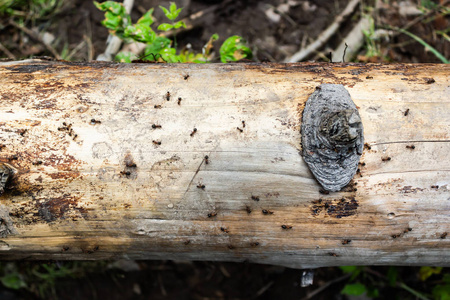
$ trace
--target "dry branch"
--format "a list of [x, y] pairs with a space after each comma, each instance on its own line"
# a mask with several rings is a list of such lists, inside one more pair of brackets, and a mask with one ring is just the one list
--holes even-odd
[[[1, 198], [0, 259], [153, 259], [251, 261], [299, 268], [339, 265], [450, 265], [450, 215], [450, 167], [449, 66], [433, 64], [422, 65], [342, 64], [307, 63], [303, 64], [141, 64], [77, 63], [30, 60], [0, 63], [0, 160], [16, 171]], [[343, 192], [323, 194], [300, 156], [300, 128], [303, 106], [309, 96], [320, 83], [340, 83], [348, 89], [359, 110], [364, 126], [366, 145], [361, 161], [360, 172]]]

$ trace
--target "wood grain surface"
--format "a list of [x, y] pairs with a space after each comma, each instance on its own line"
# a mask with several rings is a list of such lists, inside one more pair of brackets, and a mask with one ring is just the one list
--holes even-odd
[[[343, 265], [429, 265], [450, 266], [450, 133], [450, 66], [434, 64], [348, 64], [310, 63], [288, 64], [149, 64], [75, 63], [60, 61], [28, 60], [0, 63], [0, 160], [15, 172], [0, 200], [0, 259], [156, 259], [246, 261], [302, 268]], [[302, 110], [308, 97], [321, 83], [337, 83], [345, 86], [360, 111], [366, 144], [358, 173], [344, 191], [324, 195], [301, 157], [300, 128]]]

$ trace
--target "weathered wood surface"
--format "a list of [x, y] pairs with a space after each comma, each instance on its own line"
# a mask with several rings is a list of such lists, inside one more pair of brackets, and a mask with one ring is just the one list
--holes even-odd
[[[450, 175], [450, 65], [325, 64], [321, 63], [283, 64], [131, 64], [75, 63], [29, 60], [0, 63], [0, 160], [15, 168], [17, 172], [1, 198], [0, 259], [157, 259], [247, 261], [300, 268], [340, 265], [433, 265], [450, 266]], [[320, 83], [340, 83], [347, 88], [360, 111], [367, 143], [361, 161], [360, 171], [344, 192], [323, 194], [301, 157], [300, 132], [301, 112], [308, 97]], [[170, 102], [165, 98], [170, 91]]]

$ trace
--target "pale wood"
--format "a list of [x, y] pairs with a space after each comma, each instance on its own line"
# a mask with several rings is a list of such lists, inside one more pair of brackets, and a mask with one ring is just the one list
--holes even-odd
[[[29, 60], [0, 63], [0, 143], [4, 146], [0, 152], [0, 159], [18, 170], [14, 180], [1, 197], [0, 259], [157, 259], [247, 261], [281, 265], [298, 268], [343, 265], [450, 265], [450, 211], [450, 100], [449, 65], [319, 64], [138, 64], [77, 63]], [[323, 195], [301, 157], [300, 132], [301, 114], [305, 101], [320, 83], [337, 83], [345, 85], [359, 109], [364, 127], [365, 140], [371, 148], [363, 151], [361, 171], [354, 179], [357, 191], [350, 187], [344, 192]], [[333, 207], [348, 208], [347, 214], [333, 212]], [[72, 137], [62, 123], [71, 124]], [[167, 90], [172, 94], [169, 102], [164, 99]], [[262, 209], [271, 210], [273, 214], [263, 215]], [[283, 230], [281, 225], [290, 225], [293, 229]], [[127, 170], [132, 173], [128, 176], [119, 173]], [[357, 206], [349, 204], [354, 196]], [[260, 201], [251, 200], [252, 195], [259, 197]], [[90, 119], [101, 121], [93, 126]], [[154, 130], [151, 124], [162, 125]], [[134, 162], [137, 167], [125, 168]], [[194, 127], [199, 130], [190, 137]], [[248, 215], [246, 205], [252, 210]]]

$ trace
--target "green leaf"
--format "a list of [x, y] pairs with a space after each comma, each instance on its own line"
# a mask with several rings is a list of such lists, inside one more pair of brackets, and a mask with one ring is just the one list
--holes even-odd
[[170, 20], [175, 20], [179, 15], [180, 11], [181, 13], [182, 8], [177, 9], [176, 3], [172, 2], [171, 1], [170, 7], [170, 11], [173, 18], [173, 19]]
[[169, 48], [172, 42], [171, 40], [165, 37], [157, 37], [153, 42], [147, 45], [144, 51], [144, 55], [150, 57], [150, 54], [157, 55], [157, 54], [161, 54], [161, 51], [166, 48]]
[[434, 274], [440, 274], [443, 268], [441, 267], [426, 267], [426, 266], [420, 268], [419, 275], [421, 280], [424, 281], [430, 277]]
[[0, 278], [1, 281], [4, 286], [8, 288], [17, 290], [19, 289], [27, 286], [26, 284], [18, 273], [9, 273], [11, 274], [6, 274], [6, 275]]
[[144, 24], [137, 24], [133, 26], [127, 26], [124, 32], [124, 37], [126, 38], [130, 38], [136, 41], [144, 43], [152, 43], [156, 38], [156, 33], [149, 27]]
[[174, 26], [175, 29], [182, 27], [186, 28], [186, 26], [185, 22], [181, 21], [179, 21], [175, 23]]
[[154, 23], [154, 17], [152, 15], [154, 10], [153, 8], [148, 11], [138, 20], [137, 24], [140, 24], [145, 25], [149, 27]]
[[450, 284], [445, 284], [447, 285], [437, 285], [433, 288], [432, 293], [434, 297], [434, 299], [439, 300], [450, 300]]
[[210, 37], [211, 42], [212, 41], [217, 41], [219, 39], [219, 35], [216, 33], [214, 34]]
[[161, 6], [160, 7], [159, 5], [160, 9], [162, 9], [164, 14], [167, 18], [171, 19], [171, 14], [165, 7]]
[[251, 49], [246, 46], [246, 42], [244, 38], [235, 35], [225, 40], [220, 49], [221, 62], [225, 63], [231, 61], [237, 61], [244, 58], [251, 58], [252, 54]]
[[103, 26], [105, 26], [107, 29], [114, 30], [112, 31], [117, 30], [121, 27], [123, 23], [122, 22], [123, 19], [121, 17], [114, 14], [110, 12], [106, 12], [105, 15], [105, 19], [101, 22]]
[[353, 296], [357, 296], [361, 295], [366, 292], [366, 288], [363, 284], [359, 283], [355, 283], [353, 284], [349, 284], [345, 285], [341, 293], [342, 294]]
[[165, 23], [163, 23], [159, 25], [157, 29], [159, 30], [166, 31], [167, 31], [173, 28], [174, 26], [171, 24]]
[[115, 57], [115, 61], [116, 61], [124, 63], [130, 63], [137, 58], [135, 54], [130, 52], [119, 52]]
[[117, 15], [125, 13], [125, 9], [121, 2], [120, 3], [113, 1], [108, 1], [101, 3], [94, 1], [94, 5], [99, 9], [103, 11], [109, 11], [114, 14]]

